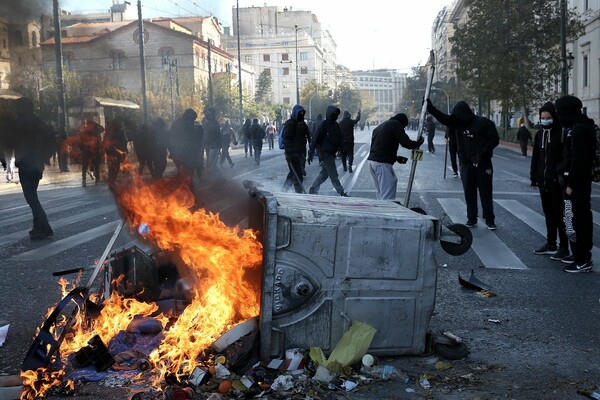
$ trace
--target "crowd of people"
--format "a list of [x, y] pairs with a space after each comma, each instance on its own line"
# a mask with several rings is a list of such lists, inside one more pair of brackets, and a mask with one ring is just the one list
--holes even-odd
[[[82, 186], [86, 186], [89, 178], [97, 185], [101, 180], [101, 163], [106, 160], [108, 185], [114, 188], [130, 151], [134, 152], [138, 163], [135, 172], [141, 175], [147, 168], [152, 179], [163, 177], [170, 157], [176, 168], [176, 173], [188, 179], [192, 193], [194, 179], [206, 173], [210, 177], [221, 176], [220, 167], [227, 161], [231, 168], [235, 165], [229, 154], [231, 144], [243, 143], [245, 156], [254, 157], [255, 165], [260, 165], [263, 143], [273, 150], [277, 127], [271, 123], [260, 123], [258, 118], [249, 118], [237, 129], [210, 107], [205, 107], [201, 121], [194, 109], [188, 109], [169, 126], [162, 118], [155, 118], [148, 127], [126, 118], [114, 119], [103, 126], [92, 119], [84, 119], [76, 133], [67, 138], [56, 138], [56, 130], [34, 115], [33, 102], [26, 97], [15, 102], [16, 115], [2, 122], [0, 141], [3, 165], [9, 181], [13, 180], [16, 166], [24, 196], [32, 211], [33, 227], [29, 234], [32, 240], [53, 237], [53, 231], [37, 196], [37, 189], [45, 167], [54, 155], [59, 154], [62, 173], [68, 171], [67, 154], [81, 162]], [[547, 228], [546, 242], [533, 252], [565, 263], [567, 272], [591, 272], [592, 226], [591, 197], [592, 170], [596, 161], [597, 127], [582, 111], [582, 102], [574, 96], [563, 96], [554, 103], [547, 102], [539, 110], [539, 128], [533, 140], [530, 174], [531, 186], [538, 188]], [[354, 132], [361, 119], [360, 109], [353, 120], [349, 111], [345, 111], [338, 123], [341, 110], [335, 105], [328, 105], [324, 118], [320, 113], [315, 121], [306, 122], [304, 106], [298, 104], [293, 107], [290, 118], [280, 127], [279, 139], [289, 171], [281, 190], [287, 191], [293, 186], [296, 193], [306, 193], [303, 184], [307, 166], [319, 159], [319, 172], [307, 191], [316, 196], [322, 184], [329, 179], [339, 196], [349, 197], [339, 179], [336, 162], [340, 157], [343, 170], [353, 174], [354, 148]], [[493, 205], [493, 152], [500, 142], [495, 124], [489, 119], [475, 114], [466, 102], [460, 100], [448, 115], [437, 109], [429, 99], [425, 99], [428, 115], [425, 125], [429, 152], [434, 153], [433, 137], [435, 133], [434, 118], [447, 128], [445, 138], [450, 147], [453, 173], [461, 177], [467, 213], [466, 227], [475, 227], [478, 222], [478, 195], [481, 205], [483, 218], [488, 229], [497, 230]], [[407, 159], [397, 154], [399, 147], [418, 149], [424, 142], [423, 134], [411, 141], [405, 130], [415, 122], [400, 112], [377, 126], [372, 133], [368, 159], [377, 199], [395, 200], [398, 180], [393, 167], [395, 163], [406, 163]], [[519, 137], [525, 145], [522, 151], [525, 156], [530, 138], [529, 131], [521, 130]], [[17, 126], [20, 134], [11, 136], [5, 133], [15, 131]]]

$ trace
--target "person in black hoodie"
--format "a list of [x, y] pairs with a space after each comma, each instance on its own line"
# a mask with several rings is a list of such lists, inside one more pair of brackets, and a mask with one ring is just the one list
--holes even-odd
[[[563, 213], [564, 207], [562, 189], [558, 183], [557, 166], [563, 159], [562, 128], [558, 121], [553, 103], [549, 102], [541, 106], [539, 112], [541, 128], [537, 131], [534, 140], [530, 172], [531, 186], [539, 189], [540, 197], [547, 230], [546, 243], [534, 251], [535, 254], [550, 255], [552, 260], [562, 260], [570, 255], [568, 240], [563, 219]], [[557, 249], [557, 231], [559, 240], [559, 246]]]
[[582, 113], [582, 103], [579, 98], [570, 95], [559, 98], [556, 102], [556, 110], [559, 121], [564, 128], [563, 135], [563, 160], [559, 166], [559, 181], [564, 189], [566, 207], [570, 203], [572, 207], [572, 227], [574, 232], [570, 232], [570, 227], [566, 224], [567, 234], [571, 243], [572, 260], [561, 260], [569, 265], [564, 270], [571, 273], [590, 272], [593, 266], [591, 251], [593, 244], [593, 224], [591, 208], [591, 197], [592, 169], [595, 158], [597, 141], [595, 132], [594, 121]]
[[18, 169], [20, 182], [25, 199], [30, 207], [33, 218], [33, 229], [28, 233], [31, 240], [47, 239], [53, 237], [53, 231], [50, 225], [46, 214], [39, 200], [37, 190], [43, 174], [45, 164], [48, 163], [55, 150], [55, 136], [50, 127], [34, 116], [34, 103], [28, 98], [24, 97], [16, 100], [17, 117], [11, 130], [16, 137], [14, 145], [15, 155], [15, 164]]
[[321, 164], [321, 171], [309, 189], [309, 194], [318, 194], [319, 189], [321, 184], [329, 177], [335, 189], [341, 197], [349, 197], [343, 188], [339, 180], [335, 160], [336, 155], [342, 143], [342, 134], [337, 119], [340, 114], [340, 109], [333, 105], [329, 105], [326, 110], [326, 117], [318, 128], [311, 140], [308, 156], [309, 165], [314, 159], [315, 151], [318, 151]]
[[283, 128], [283, 137], [285, 156], [289, 168], [289, 172], [283, 186], [283, 191], [287, 191], [293, 183], [296, 193], [304, 193], [302, 185], [303, 179], [303, 166], [305, 159], [307, 145], [310, 140], [310, 135], [309, 128], [304, 119], [305, 113], [305, 109], [300, 105], [296, 105], [292, 108], [291, 118], [286, 121]]
[[359, 109], [356, 119], [351, 119], [351, 115], [348, 111], [344, 111], [342, 120], [339, 123], [342, 134], [343, 142], [341, 154], [342, 163], [344, 171], [348, 171], [350, 173], [354, 173], [352, 168], [354, 157], [354, 129], [356, 124], [360, 121], [361, 116], [361, 112]]
[[478, 190], [482, 206], [483, 217], [489, 230], [496, 230], [495, 218], [493, 207], [493, 167], [492, 162], [493, 150], [499, 143], [499, 136], [495, 125], [490, 119], [475, 115], [466, 102], [460, 101], [454, 106], [450, 115], [445, 114], [434, 107], [430, 100], [426, 98], [427, 104], [427, 111], [432, 114], [441, 124], [456, 129], [458, 150], [464, 194], [467, 207], [467, 219], [466, 226], [473, 227], [477, 225], [478, 210], [477, 197]]
[[400, 112], [374, 129], [371, 140], [370, 151], [368, 158], [369, 162], [369, 169], [373, 179], [376, 189], [376, 199], [389, 199], [394, 200], [396, 196], [397, 186], [398, 179], [393, 169], [394, 162], [406, 163], [407, 159], [397, 155], [399, 146], [409, 149], [416, 149], [422, 145], [424, 141], [423, 135], [416, 141], [412, 141], [404, 131], [409, 122], [408, 117], [404, 114]]

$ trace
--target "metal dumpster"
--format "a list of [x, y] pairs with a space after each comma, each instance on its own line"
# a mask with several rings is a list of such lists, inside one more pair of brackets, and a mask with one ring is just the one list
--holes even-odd
[[251, 199], [248, 226], [260, 233], [263, 246], [263, 274], [261, 308], [259, 323], [262, 360], [281, 357], [285, 349], [319, 347], [327, 353], [331, 351], [353, 320], [366, 322], [378, 330], [368, 351], [375, 355], [396, 355], [419, 354], [425, 352], [428, 324], [434, 308], [437, 269], [432, 247], [439, 240], [440, 224], [436, 218], [416, 213], [392, 201], [266, 192], [255, 187], [250, 189]]

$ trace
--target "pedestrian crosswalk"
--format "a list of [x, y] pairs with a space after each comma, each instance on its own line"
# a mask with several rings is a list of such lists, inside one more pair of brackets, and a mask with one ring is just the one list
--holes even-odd
[[[86, 244], [98, 239], [102, 247], [118, 223], [120, 216], [109, 191], [95, 195], [91, 195], [85, 191], [74, 193], [73, 189], [49, 194], [42, 201], [56, 234], [52, 240], [33, 243], [27, 240], [31, 217], [29, 207], [22, 204], [22, 198], [0, 208], [0, 249], [10, 249], [9, 259], [20, 262], [34, 262], [48, 260], [66, 254], [76, 254], [86, 248]], [[540, 207], [533, 207], [530, 196], [514, 198], [499, 198], [494, 200], [497, 210], [497, 214], [502, 213], [498, 231], [489, 231], [482, 220], [471, 231], [473, 235], [472, 251], [464, 256], [477, 257], [483, 267], [494, 269], [523, 270], [530, 268], [533, 248], [545, 239], [546, 229], [544, 217]], [[466, 219], [466, 206], [461, 196], [452, 191], [440, 192], [430, 194], [453, 223], [464, 223]], [[237, 212], [229, 201], [223, 200], [213, 206], [212, 212], [220, 212], [223, 218], [233, 221], [233, 213]], [[594, 246], [592, 253], [594, 258], [600, 266], [600, 248]], [[523, 242], [522, 238], [525, 233], [531, 246], [515, 246], [515, 242]], [[600, 213], [593, 211], [593, 217], [596, 224], [600, 221]], [[128, 242], [132, 240], [133, 236], [125, 234], [123, 241]], [[357, 170], [365, 166], [358, 163]], [[357, 179], [358, 174], [347, 179]], [[595, 272], [600, 270], [596, 265]]]

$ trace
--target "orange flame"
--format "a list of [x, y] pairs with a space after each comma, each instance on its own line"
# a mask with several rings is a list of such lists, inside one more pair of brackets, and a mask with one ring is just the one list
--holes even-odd
[[239, 322], [259, 314], [260, 288], [253, 284], [250, 276], [259, 269], [262, 261], [262, 247], [253, 231], [228, 227], [214, 214], [201, 209], [193, 212], [194, 196], [180, 179], [168, 179], [145, 184], [136, 174], [132, 174], [132, 185], [118, 192], [118, 200], [131, 227], [138, 227], [144, 223], [151, 229], [146, 238], [162, 249], [177, 252], [188, 268], [194, 283], [192, 302], [169, 330], [165, 334], [165, 338], [160, 347], [149, 356], [151, 360], [160, 373], [159, 382], [168, 373], [178, 375], [190, 373], [196, 367], [195, 358], [229, 328]]
[[48, 391], [52, 387], [58, 386], [62, 384], [62, 379], [65, 374], [64, 370], [54, 371], [44, 368], [39, 368], [36, 370], [21, 371], [20, 375], [23, 379], [23, 383], [24, 389], [21, 394], [20, 399], [23, 400], [33, 400], [40, 397], [43, 397]]

